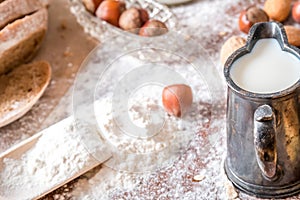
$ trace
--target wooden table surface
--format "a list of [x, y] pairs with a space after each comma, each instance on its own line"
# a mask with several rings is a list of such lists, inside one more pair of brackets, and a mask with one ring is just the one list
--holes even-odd
[[[44, 59], [51, 63], [53, 71], [52, 80], [44, 95], [34, 107], [32, 110], [19, 120], [7, 126], [0, 129], [0, 152], [4, 151], [10, 147], [31, 136], [52, 124], [70, 115], [72, 110], [70, 106], [71, 94], [70, 89], [75, 78], [77, 72], [82, 62], [92, 49], [99, 43], [83, 32], [83, 30], [69, 10], [69, 5], [67, 0], [53, 0], [49, 9], [49, 29], [43, 45], [35, 59], [37, 60]], [[261, 6], [264, 2], [261, 0], [254, 0], [248, 1], [240, 0], [236, 1], [226, 0], [216, 0], [212, 1], [208, 0], [195, 0], [187, 4], [170, 7], [176, 15], [180, 24], [181, 30], [192, 38], [202, 47], [206, 50], [215, 66], [221, 74], [222, 70], [219, 60], [219, 51], [224, 41], [232, 35], [240, 35], [245, 36], [238, 30], [237, 21], [239, 13], [241, 10], [255, 3]], [[62, 187], [56, 190], [42, 199], [78, 199], [70, 193], [77, 188], [78, 182], [82, 179], [90, 179], [101, 170], [102, 165]], [[225, 105], [220, 106], [219, 116], [220, 126], [215, 130], [220, 132], [219, 144], [224, 148], [224, 137], [225, 133], [224, 128]], [[240, 199], [256, 199], [245, 195], [241, 195]], [[220, 160], [223, 149], [221, 149], [216, 157]], [[91, 188], [98, 183], [96, 182], [91, 182]]]

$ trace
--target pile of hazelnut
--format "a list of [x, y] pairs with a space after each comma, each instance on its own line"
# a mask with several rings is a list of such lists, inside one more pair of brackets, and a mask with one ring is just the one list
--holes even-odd
[[126, 9], [126, 5], [124, 1], [118, 0], [81, 0], [85, 6], [87, 10], [97, 17], [103, 20], [112, 25], [120, 28], [126, 31], [137, 34], [141, 36], [156, 36], [164, 34], [168, 31], [167, 26], [162, 22], [158, 20], [153, 19], [149, 19], [148, 13], [145, 9], [141, 8], [133, 7]]
[[[292, 0], [266, 0], [264, 4], [264, 9], [260, 8], [254, 5], [249, 7], [241, 12], [239, 18], [238, 24], [241, 31], [247, 34], [253, 25], [258, 22], [266, 22], [270, 20], [277, 21], [283, 23], [289, 16], [292, 12], [292, 17], [295, 22], [300, 23], [300, 0], [292, 5]], [[227, 57], [240, 47], [245, 45], [246, 41], [243, 37], [237, 36], [233, 36], [227, 40], [222, 47], [221, 52], [221, 63], [225, 64]], [[294, 26], [288, 25], [284, 25], [285, 30], [287, 35], [288, 41], [290, 44], [298, 47], [300, 46], [300, 30]]]

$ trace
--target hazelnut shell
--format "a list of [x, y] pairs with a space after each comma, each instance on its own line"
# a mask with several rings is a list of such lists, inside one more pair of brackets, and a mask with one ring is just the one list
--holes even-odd
[[119, 24], [120, 28], [121, 28], [127, 31], [135, 31], [142, 26], [142, 21], [139, 9], [133, 7], [124, 11], [121, 15], [119, 19]]
[[299, 23], [300, 23], [300, 2], [298, 2], [294, 4], [292, 10], [292, 16], [295, 21]]
[[183, 84], [176, 84], [165, 87], [163, 90], [162, 96], [162, 100], [164, 108], [168, 114], [173, 115], [177, 117], [181, 117], [191, 106], [193, 101], [192, 89], [187, 85]]
[[126, 8], [125, 7], [125, 3], [121, 1], [113, 0], [106, 0], [102, 2], [96, 11], [96, 16], [105, 21], [113, 25], [118, 27], [119, 25], [119, 19], [122, 13]]
[[158, 36], [164, 34], [167, 32], [168, 32], [167, 26], [162, 22], [158, 20], [154, 20], [148, 20], [143, 26], [140, 30], [139, 33], [140, 36], [147, 36], [145, 37]]
[[261, 22], [265, 22], [269, 21], [269, 18], [265, 11], [261, 9], [254, 6], [252, 6], [248, 8], [240, 13], [239, 20], [239, 26], [240, 30], [247, 34], [252, 26], [256, 23]]
[[289, 15], [291, 7], [291, 0], [266, 0], [264, 5], [264, 9], [265, 11], [271, 19], [276, 20], [274, 21], [282, 22], [287, 19], [287, 18]]

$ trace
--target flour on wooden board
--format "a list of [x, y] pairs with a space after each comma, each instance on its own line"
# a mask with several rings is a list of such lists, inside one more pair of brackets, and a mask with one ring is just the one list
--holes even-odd
[[65, 180], [71, 177], [86, 166], [97, 163], [81, 143], [78, 137], [75, 133], [72, 118], [68, 118], [63, 121], [50, 128], [45, 130], [34, 146], [18, 158], [4, 158], [1, 168], [0, 177], [0, 197], [7, 199], [30, 199], [39, 195], [39, 194], [48, 190]]

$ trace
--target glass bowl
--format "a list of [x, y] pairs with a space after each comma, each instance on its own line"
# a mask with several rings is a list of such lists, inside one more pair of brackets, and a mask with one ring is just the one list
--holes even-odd
[[[69, 0], [70, 4], [70, 11], [74, 14], [76, 18], [78, 23], [83, 27], [84, 31], [90, 35], [94, 38], [99, 41], [103, 41], [112, 34], [122, 35], [127, 34], [134, 35], [127, 32], [104, 21], [98, 18], [88, 11], [86, 9], [84, 5], [81, 0]], [[176, 30], [177, 21], [175, 16], [170, 9], [166, 6], [158, 3], [152, 0], [125, 0], [126, 6], [127, 8], [134, 7], [139, 7], [147, 10], [149, 15], [150, 19], [156, 19], [161, 21], [165, 23], [169, 30]]]
[[172, 5], [183, 4], [191, 1], [193, 0], [157, 0], [157, 2], [168, 5]]

